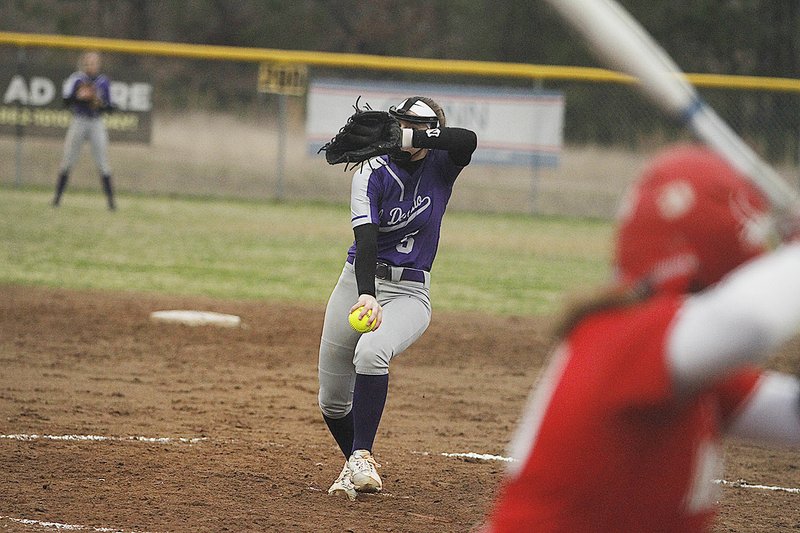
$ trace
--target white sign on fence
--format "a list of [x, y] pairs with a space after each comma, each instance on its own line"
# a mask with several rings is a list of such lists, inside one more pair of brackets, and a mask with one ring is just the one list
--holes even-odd
[[[27, 136], [63, 137], [72, 117], [72, 112], [62, 104], [62, 83], [70, 73], [31, 75], [13, 74], [10, 68], [7, 76], [0, 67], [0, 135]], [[152, 131], [152, 105], [153, 86], [148, 82], [134, 82], [113, 80], [110, 86], [111, 100], [115, 107], [114, 113], [104, 113], [103, 117], [111, 140], [150, 143]]]
[[417, 95], [431, 97], [445, 109], [448, 125], [471, 129], [477, 133], [479, 142], [473, 161], [477, 163], [542, 166], [554, 167], [558, 165], [563, 142], [564, 96], [560, 92], [513, 88], [397, 83], [370, 81], [313, 80], [309, 85], [307, 107], [306, 134], [309, 151], [315, 152], [335, 135], [353, 111], [353, 106], [359, 96], [361, 105], [368, 104], [374, 109], [386, 110], [392, 105], [396, 105], [405, 97]]

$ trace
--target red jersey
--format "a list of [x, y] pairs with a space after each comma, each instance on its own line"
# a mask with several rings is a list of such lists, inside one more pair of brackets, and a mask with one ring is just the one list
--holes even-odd
[[684, 400], [677, 400], [670, 376], [665, 348], [671, 324], [684, 299], [678, 296], [660, 296], [638, 306], [593, 315], [579, 324], [554, 356], [532, 396], [514, 443], [515, 463], [501, 489], [488, 528], [491, 532], [604, 532], [705, 532], [711, 528], [720, 486], [712, 481], [721, 475], [721, 437], [723, 429], [754, 388], [760, 374], [755, 368], [744, 370]]

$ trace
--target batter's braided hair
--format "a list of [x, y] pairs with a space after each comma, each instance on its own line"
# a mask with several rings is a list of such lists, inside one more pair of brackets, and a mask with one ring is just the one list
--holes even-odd
[[568, 303], [558, 319], [557, 324], [553, 329], [552, 336], [555, 343], [562, 340], [583, 320], [592, 314], [613, 309], [629, 307], [643, 302], [650, 298], [654, 293], [652, 285], [647, 278], [631, 285], [617, 284], [602, 288], [592, 295], [580, 299], [576, 299]]

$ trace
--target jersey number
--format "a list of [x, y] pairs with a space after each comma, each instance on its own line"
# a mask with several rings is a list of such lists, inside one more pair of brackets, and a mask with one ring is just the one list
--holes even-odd
[[412, 233], [405, 236], [396, 246], [396, 250], [401, 253], [407, 254], [411, 252], [413, 248], [415, 242], [413, 237], [418, 231]]

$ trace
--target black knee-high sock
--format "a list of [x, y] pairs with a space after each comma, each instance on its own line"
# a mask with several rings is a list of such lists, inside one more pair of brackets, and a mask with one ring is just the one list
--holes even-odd
[[59, 205], [61, 197], [65, 189], [69, 176], [68, 172], [64, 171], [59, 174], [57, 182], [56, 187], [55, 193], [53, 201], [53, 205]]
[[353, 436], [353, 414], [351, 410], [345, 417], [337, 419], [328, 417], [323, 414], [324, 420], [329, 430], [346, 458], [349, 458], [352, 452]]
[[110, 210], [115, 210], [116, 206], [114, 201], [113, 192], [110, 175], [102, 175], [102, 185], [108, 201], [108, 206]]
[[368, 375], [356, 374], [352, 412], [354, 417], [354, 427], [353, 450], [365, 449], [371, 452], [388, 393], [388, 384], [389, 378], [388, 374], [382, 375]]

